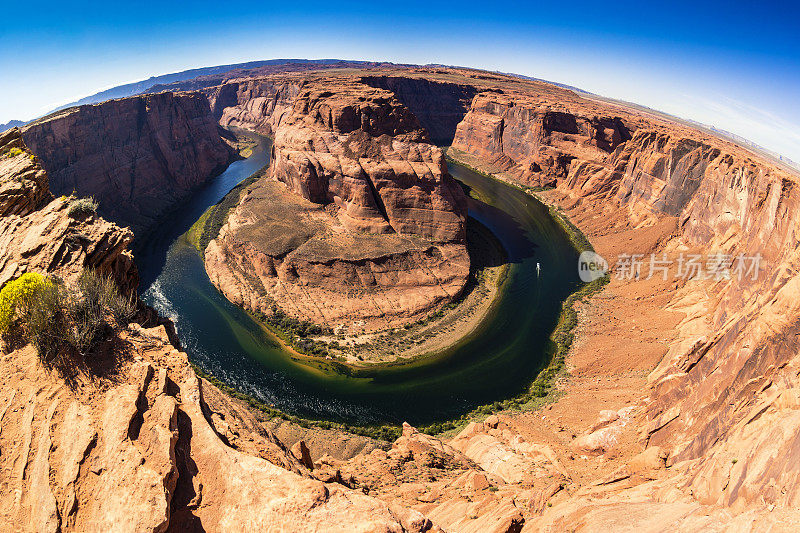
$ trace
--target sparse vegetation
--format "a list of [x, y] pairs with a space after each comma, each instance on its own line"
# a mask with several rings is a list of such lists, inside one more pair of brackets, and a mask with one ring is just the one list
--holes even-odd
[[91, 270], [84, 270], [78, 280], [79, 294], [73, 294], [68, 306], [76, 327], [73, 345], [82, 353], [86, 353], [94, 346], [103, 330], [112, 327], [124, 325], [133, 317], [136, 311], [136, 306], [133, 297], [127, 298], [120, 293], [116, 284], [110, 277], [101, 276]]
[[14, 157], [23, 153], [23, 150], [17, 147], [15, 147], [10, 149], [10, 150], [6, 152], [6, 156], [10, 158], [10, 157]]
[[76, 218], [89, 215], [96, 214], [98, 207], [98, 203], [92, 198], [86, 197], [84, 198], [76, 198], [70, 202], [67, 213], [69, 217]]
[[274, 304], [270, 315], [254, 311], [253, 316], [263, 323], [276, 335], [297, 351], [306, 355], [321, 357], [325, 357], [329, 355], [328, 347], [326, 343], [307, 338], [311, 336], [325, 334], [329, 335], [333, 333], [331, 327], [323, 327], [308, 321], [300, 320], [286, 314], [275, 305]]
[[222, 227], [225, 223], [231, 210], [238, 205], [240, 196], [244, 190], [258, 179], [264, 175], [266, 167], [244, 180], [230, 191], [225, 197], [216, 204], [208, 208], [189, 230], [186, 234], [190, 242], [202, 255], [210, 242], [217, 237]]
[[101, 276], [90, 270], [85, 270], [80, 276], [76, 285], [69, 287], [57, 278], [49, 278], [37, 273], [27, 273], [7, 284], [0, 292], [0, 332], [6, 339], [17, 338], [33, 344], [43, 361], [57, 364], [65, 362], [70, 355], [87, 356], [105, 335], [127, 323], [136, 312], [135, 300], [121, 295], [115, 283], [111, 278]]

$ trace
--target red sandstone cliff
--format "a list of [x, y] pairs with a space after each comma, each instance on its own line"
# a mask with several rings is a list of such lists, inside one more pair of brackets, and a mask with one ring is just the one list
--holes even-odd
[[459, 83], [398, 75], [362, 76], [361, 82], [371, 86], [391, 91], [399, 101], [413, 113], [427, 132], [430, 139], [437, 144], [451, 144], [455, 135], [457, 127], [468, 111], [477, 89], [469, 83]]
[[108, 219], [131, 227], [138, 235], [150, 229], [159, 218], [212, 177], [224, 170], [231, 157], [231, 151], [221, 138], [205, 97], [197, 93], [162, 93], [108, 101], [100, 104], [80, 106], [57, 112], [25, 127], [22, 132], [25, 142], [40, 159], [50, 176], [50, 187], [55, 195], [67, 195], [74, 192], [81, 196], [92, 196], [100, 203], [100, 213]]
[[292, 78], [273, 78], [249, 80], [233, 80], [204, 91], [208, 97], [214, 116], [222, 126], [232, 126], [251, 130], [266, 135], [273, 135], [275, 127], [285, 113], [290, 110], [294, 99], [299, 92], [302, 81]]
[[275, 136], [269, 174], [312, 202], [320, 204], [335, 203], [339, 209], [339, 220], [349, 229], [374, 233], [392, 232], [422, 236], [440, 242], [463, 242], [466, 207], [463, 191], [448, 174], [441, 150], [429, 144], [427, 136], [414, 115], [389, 92], [351, 83], [336, 85], [328, 83], [308, 88], [295, 99], [292, 111], [281, 122]]
[[[206, 265], [211, 279], [232, 301], [269, 314], [275, 303], [286, 312], [324, 325], [381, 328], [396, 326], [455, 298], [463, 288], [470, 269], [465, 244], [466, 202], [462, 191], [447, 172], [442, 151], [431, 144], [415, 116], [388, 91], [370, 87], [355, 80], [333, 79], [290, 84], [300, 92], [287, 104], [277, 105], [281, 98], [261, 96], [276, 88], [288, 86], [282, 82], [253, 82], [240, 91], [236, 106], [224, 108], [221, 120], [228, 121], [235, 116], [262, 131], [273, 131], [274, 141], [267, 180], [278, 180], [297, 196], [287, 196], [272, 184], [255, 184], [242, 198], [218, 237], [206, 250]], [[241, 101], [257, 93], [253, 101]]]
[[612, 151], [631, 137], [630, 131], [619, 117], [587, 115], [584, 110], [573, 112], [557, 103], [541, 102], [524, 95], [504, 94], [484, 92], [474, 98], [470, 109], [462, 122], [458, 125], [452, 147], [471, 154], [509, 174], [521, 183], [529, 185], [551, 185], [566, 177], [573, 159], [603, 159], [605, 154]]

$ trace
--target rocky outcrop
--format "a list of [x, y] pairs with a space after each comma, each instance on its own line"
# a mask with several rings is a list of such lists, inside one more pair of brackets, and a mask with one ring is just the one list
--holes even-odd
[[422, 513], [447, 531], [517, 533], [542, 511], [556, 494], [563, 496], [572, 482], [570, 475], [549, 446], [533, 443], [524, 438], [509, 421], [493, 416], [482, 422], [472, 422], [449, 441], [426, 435], [404, 423], [402, 435], [386, 450], [374, 450], [367, 454], [361, 454], [347, 461], [336, 461], [329, 457], [320, 458], [316, 464], [319, 469], [336, 469], [341, 477], [368, 489], [371, 495], [410, 507]]
[[261, 438], [266, 444], [266, 456], [280, 457], [281, 467], [262, 457], [242, 452], [224, 443], [212, 420], [234, 420], [234, 413], [209, 408], [204, 399], [204, 389], [210, 386], [195, 375], [185, 355], [170, 346], [163, 327], [146, 330], [136, 327], [121, 335], [113, 354], [114, 376], [78, 375], [69, 387], [58, 373], [43, 367], [31, 347], [0, 355], [0, 366], [7, 377], [0, 388], [0, 465], [7, 474], [0, 481], [0, 529], [20, 531], [220, 531], [273, 529], [315, 531], [438, 531], [423, 514], [396, 505], [391, 506], [337, 483], [320, 483], [281, 446], [252, 434], [248, 440]]
[[99, 211], [102, 216], [119, 224], [131, 227], [139, 236], [151, 229], [158, 219], [209, 179], [224, 170], [231, 157], [231, 151], [221, 138], [205, 97], [198, 93], [162, 93], [108, 101], [100, 104], [81, 106], [60, 111], [26, 126], [23, 130], [24, 141], [40, 159], [50, 178], [50, 188], [55, 195], [93, 196], [100, 205]]
[[73, 198], [53, 198], [48, 189], [48, 177], [35, 156], [27, 149], [18, 130], [14, 129], [0, 136], [0, 221], [0, 286], [28, 271], [57, 274], [65, 278], [76, 276], [86, 267], [114, 277], [121, 288], [131, 294], [138, 284], [138, 274], [128, 247], [133, 238], [132, 233], [90, 213], [70, 217], [69, 208]]
[[52, 197], [49, 192], [47, 174], [36, 161], [34, 156], [28, 152], [18, 129], [12, 129], [0, 135], [0, 200], [0, 216], [17, 215], [23, 216], [29, 214]]
[[632, 136], [629, 127], [618, 117], [589, 115], [583, 110], [572, 111], [555, 102], [542, 101], [522, 95], [485, 91], [474, 97], [469, 111], [457, 128], [452, 147], [477, 157], [501, 171], [506, 172], [516, 180], [527, 185], [551, 185], [567, 177], [572, 161], [577, 158], [588, 160], [605, 160], [605, 154], [613, 151]]
[[211, 105], [213, 115], [222, 126], [243, 128], [270, 136], [274, 135], [276, 127], [285, 113], [291, 109], [294, 99], [300, 91], [302, 80], [280, 77], [275, 78], [235, 80], [205, 90]]
[[462, 191], [448, 174], [441, 150], [427, 142], [427, 136], [414, 115], [389, 92], [366, 86], [354, 80], [307, 81], [287, 112], [269, 118], [276, 126], [268, 176], [252, 186], [240, 199], [217, 238], [205, 250], [206, 268], [213, 283], [234, 302], [270, 315], [277, 306], [287, 314], [332, 327], [358, 330], [399, 326], [455, 298], [464, 287], [470, 268], [465, 243], [466, 202]]
[[285, 183], [293, 190], [314, 203], [323, 204], [334, 203], [339, 209], [338, 216], [344, 226], [356, 231], [418, 235], [439, 242], [464, 242], [466, 206], [463, 192], [447, 172], [442, 151], [430, 144], [416, 117], [389, 92], [345, 82], [337, 86], [327, 83], [307, 88], [294, 102], [293, 111], [282, 120], [274, 139], [269, 175]]

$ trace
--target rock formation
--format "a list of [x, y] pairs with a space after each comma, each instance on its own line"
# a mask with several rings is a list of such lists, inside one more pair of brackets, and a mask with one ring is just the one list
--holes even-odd
[[618, 116], [590, 116], [580, 113], [574, 113], [558, 105], [544, 104], [524, 96], [501, 94], [487, 91], [473, 98], [469, 112], [458, 126], [452, 145], [456, 149], [472, 154], [487, 163], [511, 174], [515, 180], [527, 185], [553, 185], [560, 179], [566, 178], [574, 158], [591, 160], [604, 157], [601, 152], [611, 152], [631, 137], [630, 131]]
[[214, 116], [222, 126], [245, 128], [266, 135], [273, 135], [276, 126], [286, 112], [291, 109], [293, 100], [299, 92], [302, 81], [294, 78], [279, 77], [279, 78], [233, 80], [205, 90]]
[[132, 233], [91, 214], [82, 214], [75, 217], [68, 216], [71, 198], [53, 198], [48, 188], [48, 175], [39, 164], [39, 160], [26, 147], [17, 128], [0, 135], [0, 232], [0, 286], [28, 271], [55, 273], [66, 278], [78, 275], [86, 267], [114, 277], [122, 289], [131, 294], [138, 283], [138, 274], [131, 255], [127, 248], [133, 237]]
[[388, 91], [372, 88], [353, 80], [321, 82], [307, 82], [293, 99], [291, 109], [274, 104], [279, 100], [257, 96], [255, 101], [223, 111], [222, 118], [248, 115], [247, 123], [265, 130], [268, 122], [274, 138], [268, 176], [250, 187], [242, 196], [219, 235], [205, 250], [206, 268], [213, 283], [235, 303], [269, 314], [276, 303], [284, 312], [322, 325], [373, 329], [397, 326], [457, 297], [465, 285], [470, 268], [465, 243], [466, 200], [461, 189], [448, 174], [441, 149], [431, 145], [415, 116]]
[[233, 153], [221, 138], [205, 97], [197, 93], [161, 93], [134, 97], [66, 109], [38, 120], [22, 129], [25, 142], [40, 159], [50, 178], [50, 188], [55, 195], [93, 196], [100, 206], [99, 212], [108, 219], [131, 228], [139, 235], [150, 230], [158, 219], [209, 179], [225, 169]]

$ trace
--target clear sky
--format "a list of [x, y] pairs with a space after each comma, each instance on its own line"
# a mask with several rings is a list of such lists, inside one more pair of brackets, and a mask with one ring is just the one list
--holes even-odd
[[189, 68], [272, 58], [335, 58], [460, 65], [522, 74], [570, 84], [602, 95], [627, 100], [734, 132], [800, 162], [800, 3], [677, 0], [660, 5], [646, 0], [584, 3], [580, 1], [514, 2], [491, 1], [448, 3], [412, 0], [400, 2], [233, 2], [215, 1], [171, 2], [150, 0], [141, 2], [94, 2], [34, 1], [23, 4], [13, 17], [6, 9], [0, 25], [0, 124], [12, 119], [31, 119], [57, 106], [116, 85]]

